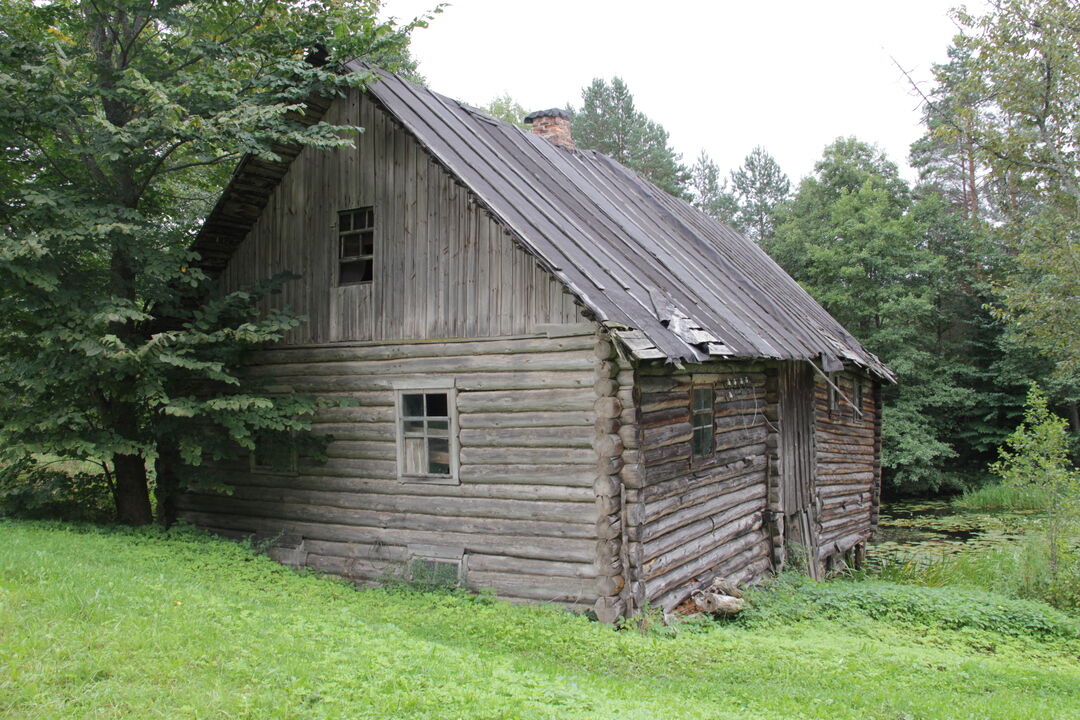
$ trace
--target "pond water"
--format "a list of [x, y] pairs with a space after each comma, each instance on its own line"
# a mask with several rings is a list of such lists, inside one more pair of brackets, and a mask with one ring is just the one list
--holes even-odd
[[873, 563], [894, 560], [928, 559], [965, 550], [994, 547], [1018, 541], [1026, 528], [1039, 521], [1040, 513], [1033, 511], [967, 512], [954, 507], [948, 500], [918, 500], [883, 503], [878, 536], [867, 547], [867, 559]]

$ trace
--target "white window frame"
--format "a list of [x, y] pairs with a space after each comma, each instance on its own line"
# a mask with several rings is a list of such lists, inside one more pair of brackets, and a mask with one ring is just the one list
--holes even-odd
[[[399, 385], [395, 382], [395, 433], [396, 441], [397, 477], [400, 482], [455, 485], [460, 484], [460, 461], [459, 422], [456, 399], [457, 393], [452, 380], [440, 380], [415, 381]], [[444, 392], [447, 396], [449, 426], [448, 430], [450, 459], [450, 471], [449, 475], [419, 474], [405, 473], [404, 403], [403, 396], [410, 394], [426, 394]]]

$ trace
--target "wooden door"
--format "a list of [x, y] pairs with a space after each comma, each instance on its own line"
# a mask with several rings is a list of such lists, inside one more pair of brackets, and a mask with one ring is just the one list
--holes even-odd
[[784, 515], [784, 534], [786, 542], [799, 544], [808, 555], [807, 564], [810, 576], [818, 578], [817, 550], [817, 513], [813, 496], [815, 477], [814, 414], [814, 382], [813, 371], [806, 362], [790, 362], [781, 367], [779, 389], [781, 498]]

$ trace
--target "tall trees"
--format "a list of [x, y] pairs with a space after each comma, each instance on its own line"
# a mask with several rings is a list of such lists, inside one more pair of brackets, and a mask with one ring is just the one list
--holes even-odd
[[970, 144], [974, 162], [983, 162], [991, 177], [1005, 187], [1008, 200], [1000, 232], [1016, 256], [1016, 264], [1003, 286], [1001, 315], [1009, 320], [1020, 337], [1052, 358], [1057, 366], [1059, 380], [1075, 386], [1080, 372], [1080, 247], [1080, 35], [1080, 6], [1070, 0], [1001, 0], [980, 18], [960, 11], [955, 15], [962, 29], [952, 52], [953, 62], [937, 69], [939, 89], [950, 90], [931, 97], [927, 114], [938, 137]]
[[750, 238], [759, 243], [769, 240], [775, 232], [775, 215], [780, 205], [787, 200], [790, 192], [790, 182], [776, 161], [760, 146], [756, 146], [745, 159], [743, 165], [731, 173], [731, 184], [738, 203], [737, 224]]
[[507, 92], [495, 98], [481, 109], [493, 118], [515, 125], [524, 129], [528, 127], [522, 122], [527, 113], [526, 109]]
[[285, 313], [259, 315], [253, 303], [282, 280], [200, 305], [206, 281], [188, 250], [196, 220], [223, 174], [245, 152], [272, 159], [281, 146], [337, 147], [347, 143], [353, 129], [303, 121], [304, 99], [363, 84], [365, 73], [339, 73], [339, 59], [402, 57], [408, 31], [377, 20], [377, 3], [258, 0], [225, 3], [137, 0], [13, 0], [0, 5], [0, 129], [9, 166], [0, 177], [6, 202], [0, 218], [0, 445], [7, 454], [43, 451], [102, 462], [113, 481], [120, 521], [137, 524], [150, 521], [146, 463], [158, 460], [159, 487], [169, 488], [174, 470], [236, 446], [251, 448], [256, 432], [303, 430], [315, 401], [238, 386], [236, 367], [242, 348], [277, 336], [300, 320]]
[[739, 208], [737, 199], [729, 189], [727, 181], [721, 179], [719, 168], [705, 151], [701, 152], [689, 171], [690, 180], [691, 202], [696, 208], [708, 215], [737, 229], [742, 230], [737, 219]]
[[764, 247], [842, 323], [898, 373], [900, 384], [886, 387], [883, 432], [885, 464], [892, 487], [923, 489], [944, 484], [943, 463], [955, 454], [947, 427], [939, 419], [964, 398], [964, 391], [956, 385], [955, 370], [937, 354], [933, 325], [935, 318], [935, 279], [944, 270], [941, 259], [928, 250], [929, 227], [926, 219], [911, 211], [915, 201], [895, 166], [876, 149], [851, 137], [838, 140], [826, 149], [812, 176], [804, 179], [782, 216], [774, 239], [766, 242]]
[[681, 163], [681, 156], [669, 145], [667, 130], [636, 109], [632, 95], [622, 80], [616, 76], [610, 82], [598, 78], [582, 91], [583, 106], [575, 112], [573, 129], [575, 144], [580, 148], [600, 151], [633, 170], [671, 194], [682, 197], [686, 195], [686, 186], [689, 179], [687, 170]]

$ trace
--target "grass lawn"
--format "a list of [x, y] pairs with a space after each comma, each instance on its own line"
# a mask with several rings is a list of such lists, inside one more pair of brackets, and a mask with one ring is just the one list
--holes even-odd
[[684, 624], [674, 636], [619, 631], [552, 608], [511, 606], [484, 598], [393, 590], [357, 591], [343, 583], [286, 569], [239, 546], [186, 530], [169, 533], [70, 527], [56, 524], [0, 521], [0, 718], [298, 718], [877, 718], [893, 720], [932, 718], [1080, 718], [1080, 621], [1039, 603], [953, 588], [923, 588], [876, 582], [780, 583], [776, 591], [754, 594], [754, 609], [735, 623]]

